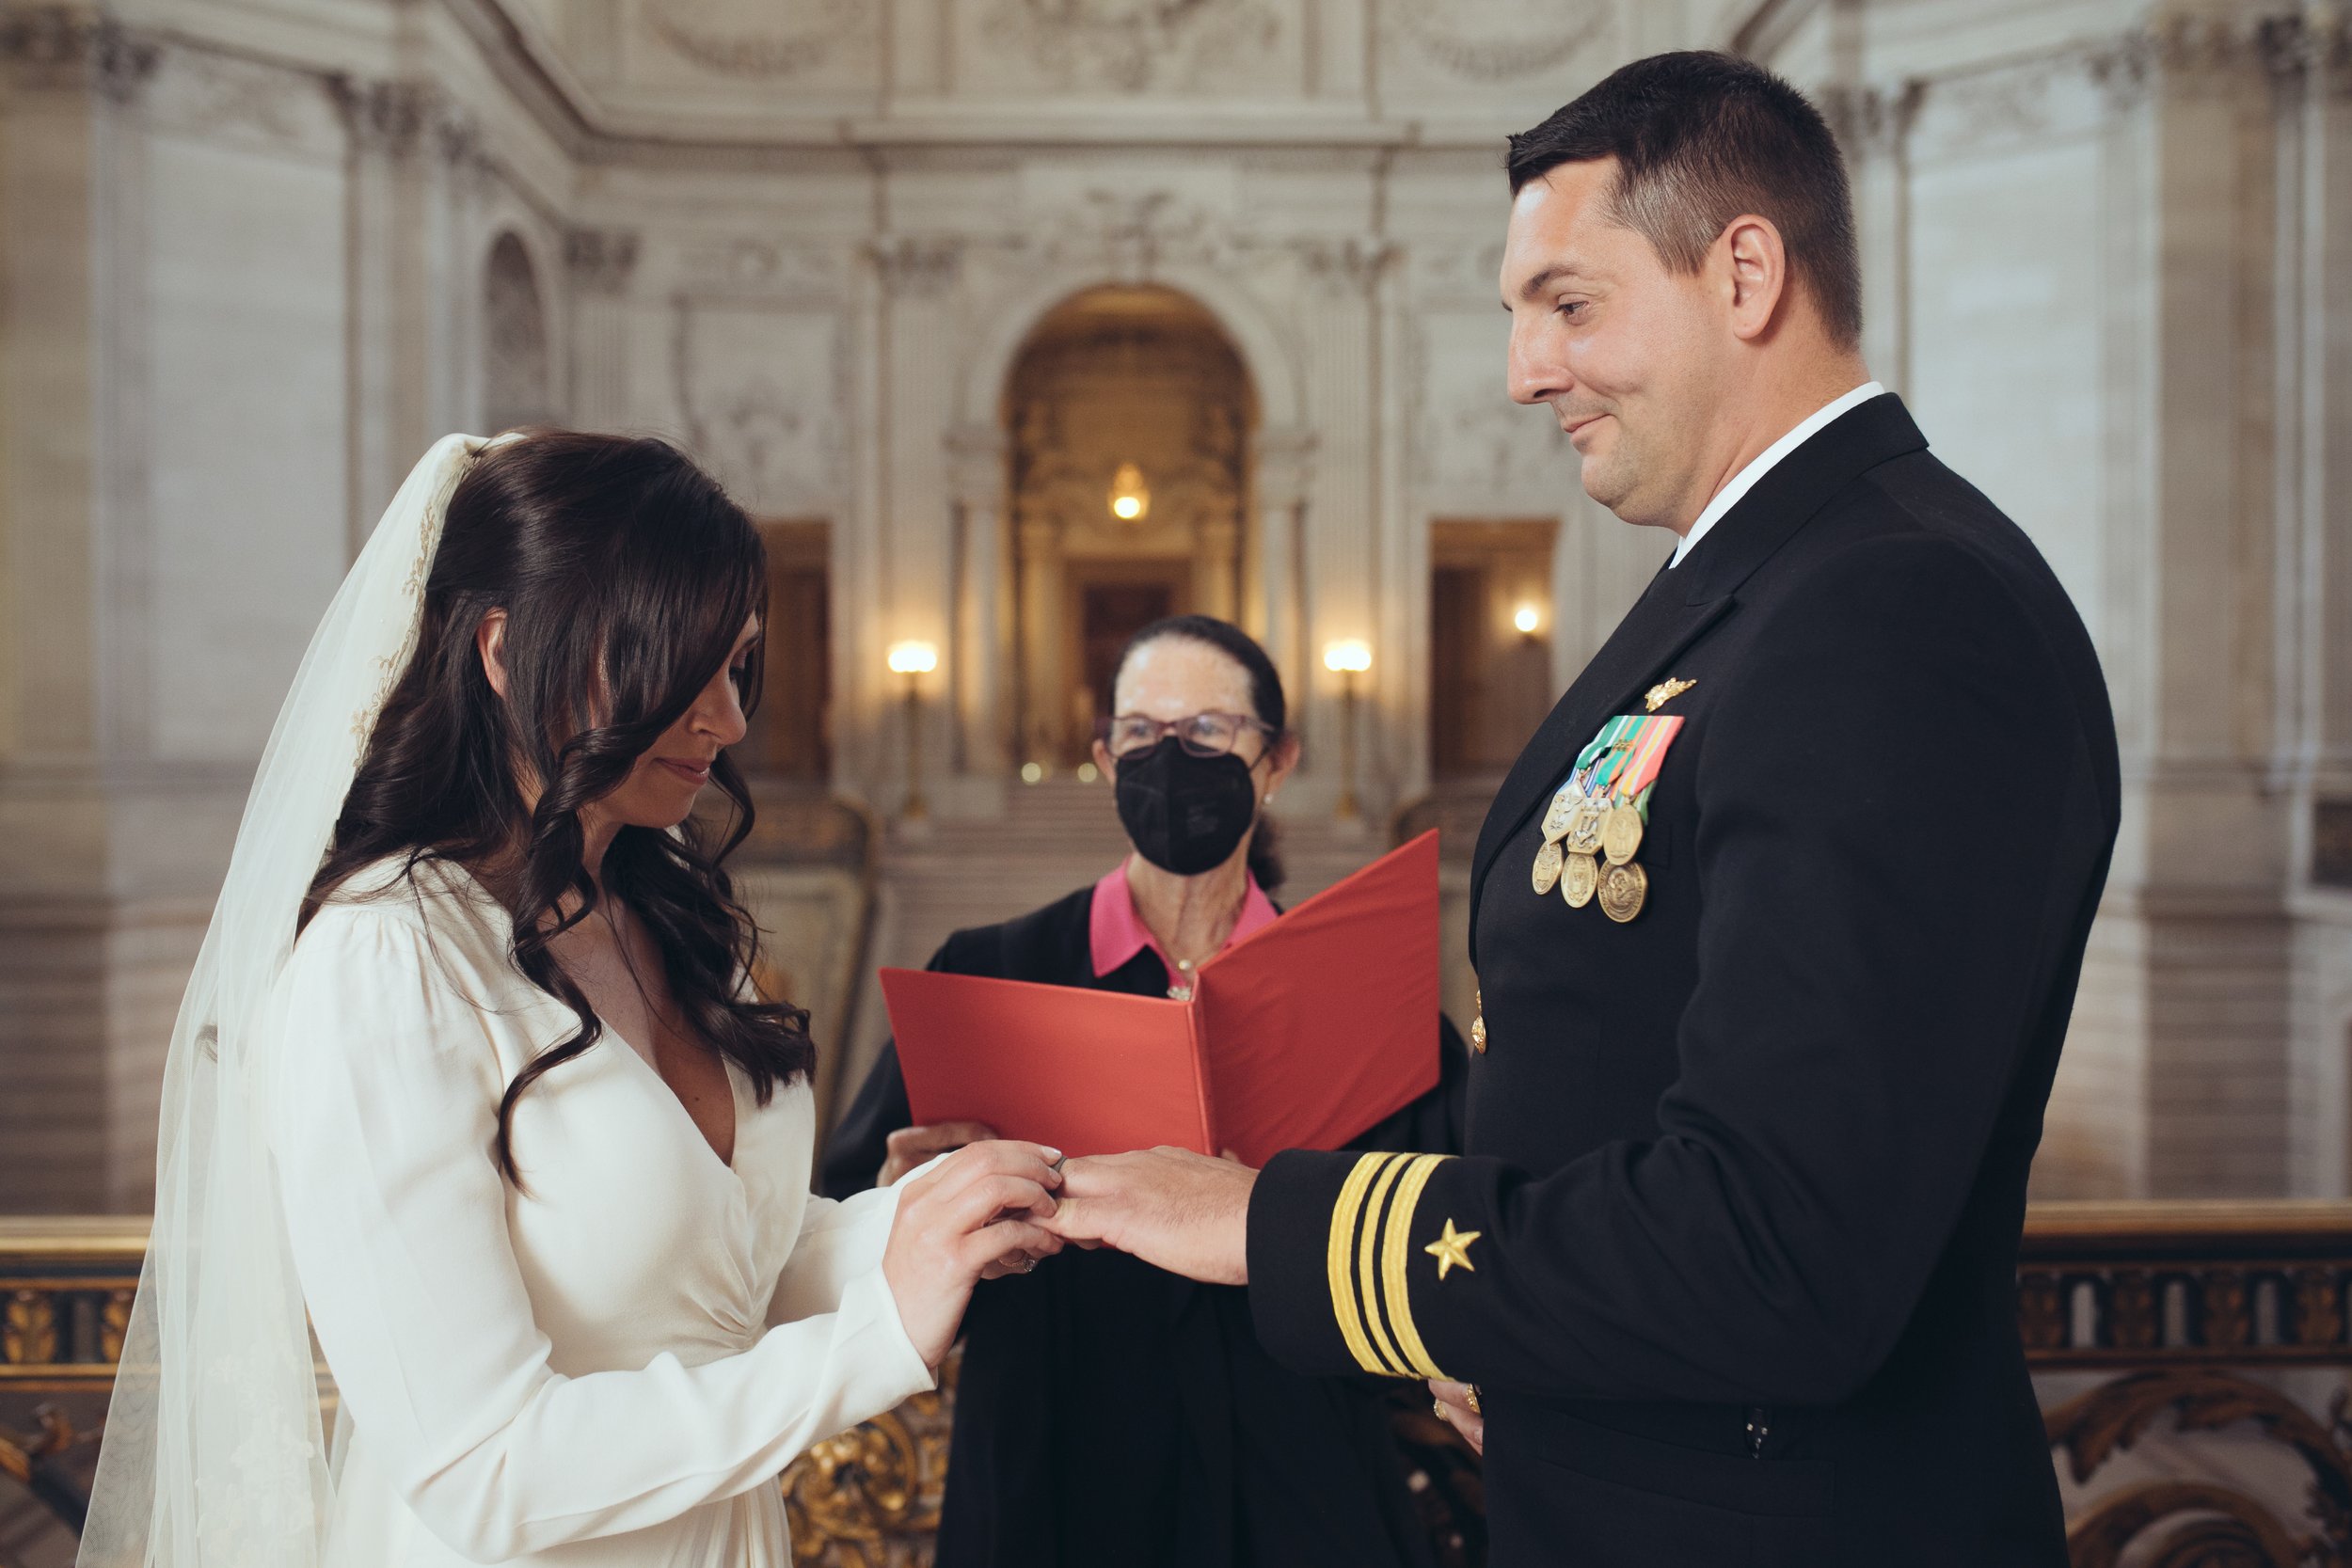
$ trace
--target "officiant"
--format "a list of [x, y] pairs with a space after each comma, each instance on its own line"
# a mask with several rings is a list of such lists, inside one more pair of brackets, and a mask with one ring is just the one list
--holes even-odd
[[[940, 1568], [1067, 1568], [1424, 1565], [1430, 1555], [1375, 1380], [1299, 1376], [1259, 1349], [1245, 1291], [1197, 1284], [1119, 1253], [1073, 1251], [980, 1289], [968, 1312], [936, 1560]], [[1124, 650], [1115, 675], [1113, 715], [1099, 726], [1094, 760], [1109, 778], [1132, 853], [1098, 881], [1002, 925], [957, 932], [930, 962], [931, 970], [1154, 996], [1188, 997], [1194, 972], [1226, 947], [1278, 918], [1279, 863], [1263, 812], [1299, 760], [1279, 673], [1261, 646], [1235, 626], [1197, 615], [1150, 625]], [[838, 1196], [894, 1181], [941, 1150], [993, 1135], [974, 1123], [914, 1127], [896, 1049], [887, 1045], [827, 1148], [822, 1190]], [[1466, 1051], [1443, 1016], [1430, 1021], [1442, 1069], [1438, 1086], [1352, 1142], [1354, 1149], [1451, 1151], [1460, 1148]]]

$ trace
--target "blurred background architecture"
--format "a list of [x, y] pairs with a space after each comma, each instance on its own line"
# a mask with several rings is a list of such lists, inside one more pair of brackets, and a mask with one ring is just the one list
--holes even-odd
[[[748, 863], [782, 985], [816, 1009], [830, 1097], [880, 1043], [876, 962], [920, 962], [947, 929], [1026, 909], [1102, 871], [1120, 840], [1081, 744], [1125, 633], [1170, 610], [1226, 613], [1263, 637], [1284, 671], [1309, 761], [1280, 804], [1298, 896], [1421, 825], [1441, 825], [1456, 870], [1499, 772], [1669, 547], [1591, 506], [1551, 419], [1502, 394], [1501, 143], [1631, 56], [1688, 45], [1745, 52], [1817, 95], [1848, 148], [1865, 237], [1868, 359], [1937, 448], [2030, 531], [2074, 594], [2104, 654], [2125, 748], [2126, 823], [2035, 1180], [2042, 1198], [2344, 1197], [2352, 1170], [2352, 47], [2336, 0], [0, 0], [0, 1212], [136, 1213], [147, 1206], [159, 1056], [266, 730], [316, 616], [407, 465], [439, 433], [546, 421], [669, 435], [713, 467], [769, 530], [774, 570], [768, 705], [746, 749], [768, 807]], [[2037, 786], [1991, 756], [1984, 783], [2033, 812]]]

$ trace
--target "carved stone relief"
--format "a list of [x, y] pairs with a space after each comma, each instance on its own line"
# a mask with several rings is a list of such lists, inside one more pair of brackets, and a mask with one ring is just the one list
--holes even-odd
[[117, 102], [128, 102], [155, 71], [164, 53], [158, 41], [108, 17], [91, 15], [84, 6], [44, 5], [15, 8], [0, 19], [0, 64], [19, 85], [34, 87], [88, 88]]
[[145, 111], [151, 125], [175, 134], [238, 144], [276, 153], [341, 159], [345, 144], [345, 124], [330, 85], [312, 73], [192, 49], [179, 49], [169, 52], [145, 97]]
[[[1285, 26], [1287, 16], [1265, 0], [992, 0], [980, 13], [975, 44], [981, 53], [1016, 67], [1027, 82], [1071, 92], [1211, 92], [1218, 97], [1283, 84], [1266, 67], [1295, 49], [1295, 27]], [[988, 72], [974, 72], [975, 86], [996, 87]]]
[[572, 230], [565, 237], [565, 262], [575, 289], [585, 293], [609, 296], [624, 293], [634, 272], [639, 251], [639, 235], [629, 230], [580, 228]]
[[1381, 16], [1392, 54], [1422, 58], [1458, 79], [1476, 82], [1506, 82], [1535, 76], [1559, 68], [1589, 45], [1611, 37], [1613, 18], [1608, 0], [1557, 0], [1534, 8], [1520, 0], [1387, 0]]
[[1915, 160], [1968, 156], [2046, 144], [2055, 139], [2093, 135], [2119, 106], [2118, 87], [2125, 76], [2137, 81], [2139, 69], [2134, 50], [2073, 53], [1927, 81], [1913, 88], [1907, 123], [1900, 128], [1906, 153]]
[[686, 245], [679, 256], [680, 275], [696, 293], [736, 293], [771, 299], [838, 299], [846, 285], [845, 247], [834, 245], [776, 242], [746, 234]]
[[832, 515], [842, 494], [848, 456], [841, 410], [849, 404], [840, 319], [834, 313], [745, 301], [680, 295], [675, 302], [672, 367], [677, 404], [694, 450], [746, 505], [768, 515]]
[[667, 54], [706, 74], [760, 83], [803, 79], [844, 63], [869, 63], [874, 55], [874, 32], [881, 8], [863, 0], [644, 0], [639, 17], [643, 32]]
[[1549, 410], [1525, 408], [1511, 402], [1503, 383], [1505, 321], [1499, 312], [1448, 311], [1422, 314], [1419, 331], [1408, 337], [1408, 372], [1414, 398], [1411, 473], [1417, 490], [1438, 509], [1468, 512], [1500, 509], [1544, 510], [1558, 506], [1564, 485], [1576, 483], [1566, 441]]

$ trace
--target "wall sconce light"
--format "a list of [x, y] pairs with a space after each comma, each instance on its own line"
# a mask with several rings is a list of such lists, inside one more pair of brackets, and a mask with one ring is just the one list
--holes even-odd
[[901, 816], [908, 820], [921, 819], [928, 814], [921, 785], [920, 678], [938, 668], [939, 653], [935, 644], [915, 640], [892, 643], [887, 650], [887, 664], [892, 673], [905, 677], [906, 768], [906, 795]]
[[1324, 651], [1325, 668], [1341, 675], [1343, 684], [1343, 733], [1341, 790], [1333, 814], [1338, 821], [1351, 823], [1360, 820], [1361, 811], [1355, 784], [1358, 718], [1357, 677], [1371, 668], [1372, 655], [1368, 642], [1354, 639], [1327, 642]]
[[1532, 638], [1535, 636], [1541, 624], [1541, 612], [1534, 603], [1527, 603], [1519, 606], [1513, 616], [1513, 626], [1521, 635]]
[[1128, 462], [1120, 465], [1114, 475], [1108, 499], [1109, 511], [1120, 520], [1129, 522], [1140, 521], [1149, 514], [1151, 495], [1137, 465]]

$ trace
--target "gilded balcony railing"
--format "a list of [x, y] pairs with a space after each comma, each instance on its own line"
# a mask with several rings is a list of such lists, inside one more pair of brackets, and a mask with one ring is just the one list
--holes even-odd
[[[2019, 1321], [2029, 1361], [2049, 1398], [2044, 1415], [2056, 1460], [2076, 1489], [2069, 1539], [2075, 1568], [2261, 1568], [2352, 1567], [2352, 1421], [2340, 1377], [2330, 1400], [2313, 1398], [2311, 1372], [2352, 1368], [2352, 1202], [2039, 1204], [2029, 1213], [2018, 1271]], [[75, 1428], [63, 1404], [102, 1395], [111, 1385], [147, 1230], [144, 1218], [0, 1218], [0, 1473], [25, 1486], [59, 1517], [74, 1522], [92, 1431]], [[810, 1449], [782, 1478], [799, 1563], [869, 1568], [927, 1561], [944, 1479], [952, 1378], [945, 1394], [925, 1396]], [[2257, 1496], [2222, 1468], [2204, 1474], [2177, 1448], [2154, 1475], [2107, 1485], [2127, 1450], [2243, 1425], [2291, 1455], [2309, 1483], [2301, 1498]], [[1476, 1504], [1473, 1470], [1449, 1478], [1448, 1496]], [[1475, 1558], [1441, 1536], [1449, 1561]]]
[[[2109, 1373], [2071, 1397], [2045, 1401], [2044, 1419], [2056, 1458], [2089, 1498], [2069, 1520], [2070, 1549], [2075, 1568], [2295, 1568], [2352, 1563], [2352, 1428], [2341, 1376], [2320, 1410], [2288, 1391], [2289, 1373], [2352, 1367], [2345, 1291], [2352, 1278], [2352, 1203], [2292, 1202], [2047, 1203], [2029, 1212], [2018, 1272], [2019, 1323], [2029, 1363], [2050, 1386]], [[2296, 1462], [2307, 1480], [2299, 1500], [2258, 1496], [2242, 1481], [2243, 1465], [2182, 1474], [2198, 1437], [2228, 1428], [2255, 1432]], [[2173, 1446], [2162, 1465], [2139, 1465], [2140, 1480], [2103, 1487], [2102, 1472], [2150, 1439]]]

